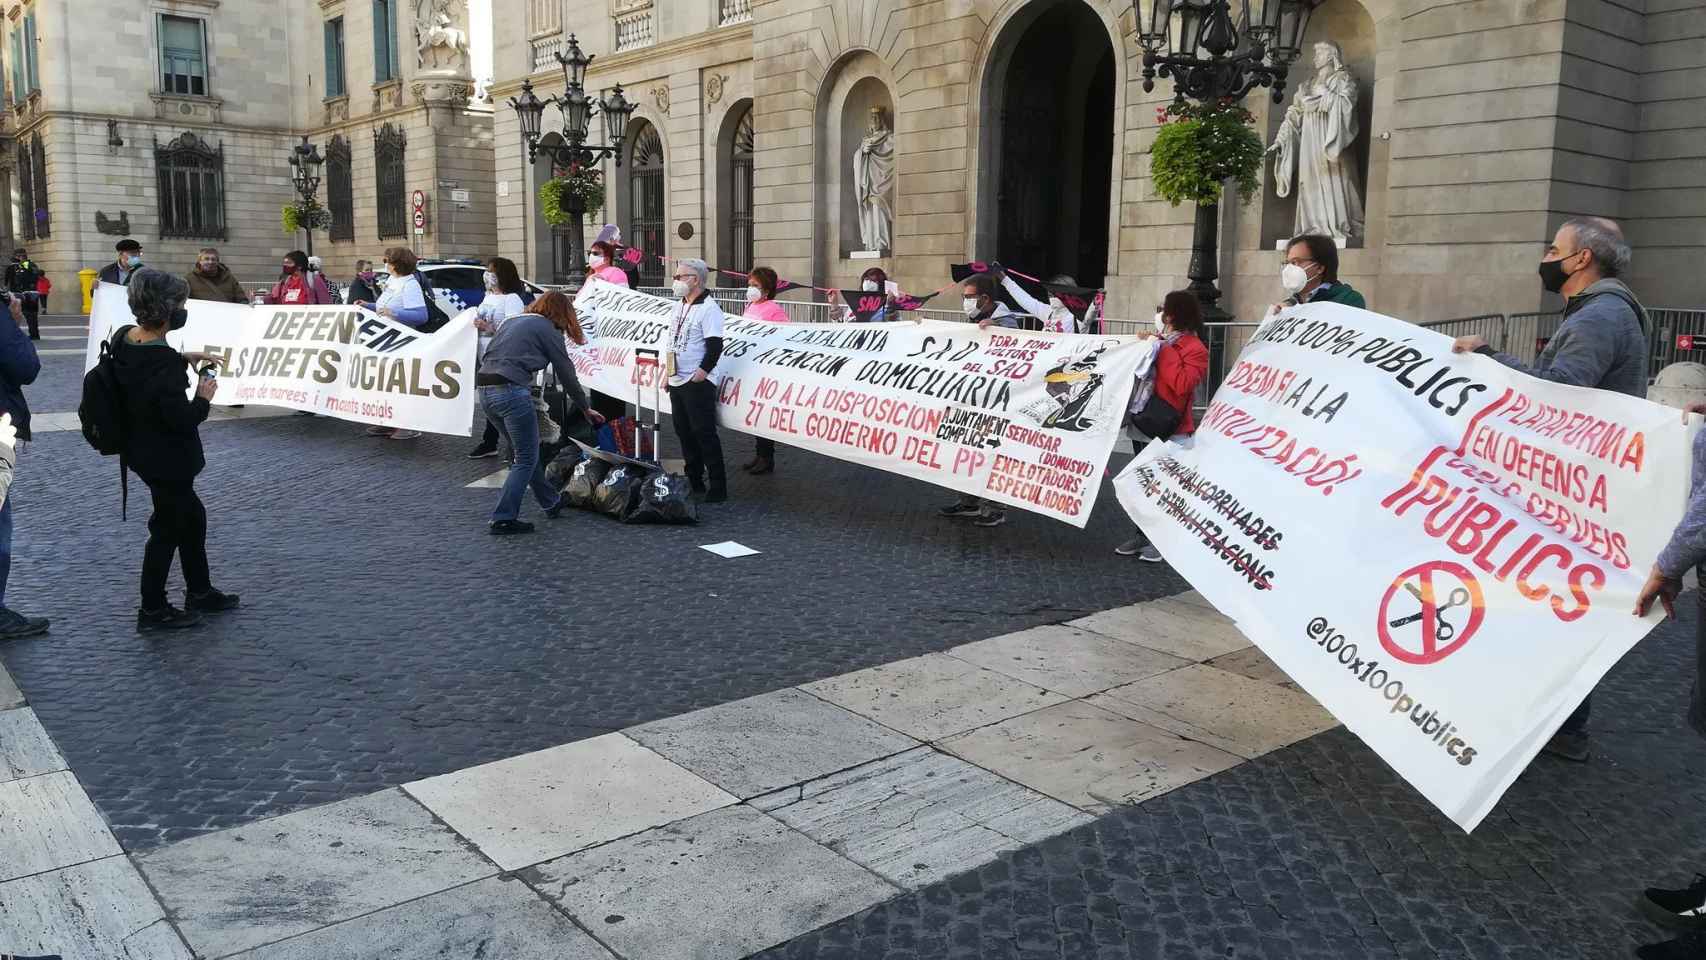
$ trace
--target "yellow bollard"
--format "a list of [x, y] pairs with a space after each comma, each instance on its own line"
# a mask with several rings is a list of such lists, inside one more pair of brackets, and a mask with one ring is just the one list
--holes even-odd
[[78, 272], [82, 295], [82, 313], [86, 315], [92, 313], [92, 291], [95, 285], [98, 271], [86, 267]]

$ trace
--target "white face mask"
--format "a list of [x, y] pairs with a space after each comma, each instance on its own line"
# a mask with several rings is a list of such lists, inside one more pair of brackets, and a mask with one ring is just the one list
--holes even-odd
[[498, 281], [496, 275], [490, 271], [484, 271], [482, 275], [483, 283], [486, 289], [494, 291], [498, 289]]
[[684, 280], [674, 280], [672, 287], [674, 296], [679, 299], [683, 299], [690, 293], [690, 284]]
[[1165, 329], [1164, 312], [1158, 311], [1154, 316], [1154, 327], [1157, 334], [1165, 334]]
[[749, 285], [746, 289], [746, 301], [750, 303], [759, 301], [763, 296], [761, 288]]
[[1288, 294], [1297, 294], [1308, 284], [1309, 278], [1307, 270], [1299, 265], [1287, 263], [1282, 269], [1280, 276], [1282, 285]]
[[974, 317], [980, 312], [978, 299], [970, 298], [963, 298], [962, 303], [962, 309], [965, 315], [969, 318]]
[[591, 269], [599, 269], [605, 266], [606, 262], [604, 256], [597, 254], [588, 255], [588, 264]]
[[878, 282], [874, 280], [864, 280], [861, 285], [862, 292], [876, 292], [880, 289]]

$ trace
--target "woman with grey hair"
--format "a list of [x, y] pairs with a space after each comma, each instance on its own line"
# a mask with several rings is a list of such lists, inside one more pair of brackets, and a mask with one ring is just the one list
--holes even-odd
[[[124, 463], [149, 487], [153, 505], [141, 574], [141, 603], [137, 616], [137, 630], [186, 628], [201, 625], [203, 613], [230, 610], [238, 605], [239, 597], [213, 588], [206, 551], [207, 513], [192, 484], [206, 464], [197, 428], [206, 420], [217, 385], [211, 370], [217, 361], [198, 353], [181, 353], [166, 342], [166, 333], [182, 328], [186, 321], [187, 284], [176, 276], [145, 268], [132, 275], [128, 290], [130, 310], [138, 323], [119, 329], [110, 340], [118, 380], [124, 395], [126, 421]], [[183, 610], [167, 600], [167, 582], [174, 555], [178, 557], [187, 591]], [[187, 399], [192, 363], [204, 364], [192, 401]]]
[[683, 451], [686, 474], [694, 491], [705, 493], [705, 503], [721, 502], [728, 499], [725, 468], [716, 419], [720, 388], [712, 376], [723, 349], [723, 311], [708, 292], [709, 265], [698, 259], [683, 259], [675, 265], [672, 293], [681, 301], [674, 311], [668, 372], [668, 387], [675, 430]]

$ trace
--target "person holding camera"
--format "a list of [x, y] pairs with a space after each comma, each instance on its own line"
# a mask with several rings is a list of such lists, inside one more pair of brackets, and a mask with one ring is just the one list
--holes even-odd
[[[212, 586], [206, 549], [207, 513], [194, 488], [194, 480], [206, 465], [198, 428], [206, 420], [218, 385], [213, 373], [215, 361], [199, 353], [181, 353], [166, 342], [166, 333], [181, 328], [187, 320], [188, 285], [179, 277], [144, 267], [129, 278], [129, 304], [137, 325], [123, 327], [111, 338], [114, 362], [125, 402], [125, 465], [149, 487], [153, 508], [141, 574], [141, 604], [137, 616], [137, 630], [174, 629], [200, 626], [204, 614], [238, 607], [239, 596], [219, 591]], [[167, 600], [167, 582], [174, 555], [178, 557], [187, 591], [183, 610]], [[205, 364], [196, 385], [194, 400], [187, 399], [190, 363]]]

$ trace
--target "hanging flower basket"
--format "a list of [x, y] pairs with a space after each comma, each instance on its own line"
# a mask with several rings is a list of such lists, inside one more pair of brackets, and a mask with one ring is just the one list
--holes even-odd
[[543, 218], [554, 227], [568, 225], [571, 219], [570, 210], [571, 200], [578, 198], [583, 213], [602, 209], [605, 197], [605, 191], [602, 179], [602, 171], [596, 168], [573, 167], [566, 175], [547, 181], [539, 187], [539, 195]]
[[1235, 182], [1242, 202], [1247, 202], [1258, 193], [1264, 152], [1262, 142], [1252, 126], [1254, 116], [1236, 101], [1224, 99], [1205, 104], [1173, 103], [1156, 111], [1161, 126], [1151, 150], [1151, 174], [1156, 193], [1176, 206], [1187, 201], [1202, 205], [1219, 204], [1226, 180]]
[[283, 206], [281, 216], [282, 231], [288, 234], [301, 229], [327, 229], [331, 223], [330, 211], [313, 200], [305, 200]]

